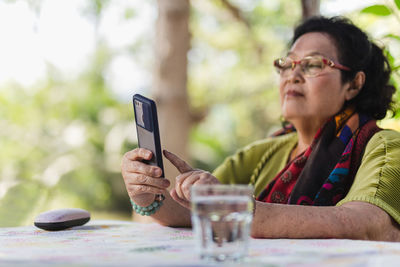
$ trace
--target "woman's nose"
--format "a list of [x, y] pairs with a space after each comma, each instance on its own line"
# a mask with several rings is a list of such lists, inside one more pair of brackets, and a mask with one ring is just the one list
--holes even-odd
[[287, 75], [285, 79], [289, 82], [294, 83], [299, 83], [304, 82], [304, 78], [300, 65], [297, 65], [297, 64], [290, 70], [289, 70]]

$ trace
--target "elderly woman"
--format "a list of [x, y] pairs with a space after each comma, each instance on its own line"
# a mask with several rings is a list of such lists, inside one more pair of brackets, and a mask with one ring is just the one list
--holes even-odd
[[[255, 188], [256, 203], [252, 231], [253, 237], [266, 238], [343, 238], [393, 241], [400, 240], [400, 134], [394, 131], [380, 129], [375, 121], [384, 118], [392, 103], [392, 96], [396, 89], [389, 82], [391, 70], [382, 49], [370, 41], [367, 35], [345, 18], [338, 17], [330, 18], [316, 17], [304, 22], [295, 29], [290, 49], [285, 57], [276, 60], [274, 64], [280, 76], [280, 98], [282, 115], [289, 124], [272, 137], [254, 143], [240, 150], [228, 159], [211, 174], [191, 167], [174, 154], [164, 151], [164, 156], [174, 164], [181, 173], [176, 179], [176, 185], [170, 192], [166, 191], [170, 183], [167, 179], [160, 179], [161, 172], [159, 168], [142, 163], [152, 157], [151, 151], [143, 149], [136, 149], [125, 154], [122, 165], [122, 172], [128, 193], [135, 207], [162, 206], [145, 213], [161, 224], [173, 226], [190, 226], [190, 187], [195, 184], [253, 184]], [[163, 194], [165, 198], [155, 198], [156, 194]]]

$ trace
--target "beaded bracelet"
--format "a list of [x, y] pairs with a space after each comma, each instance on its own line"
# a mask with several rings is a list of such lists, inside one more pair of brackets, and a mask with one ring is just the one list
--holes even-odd
[[133, 210], [137, 213], [143, 216], [149, 216], [155, 213], [162, 205], [164, 200], [165, 200], [165, 196], [160, 194], [161, 195], [156, 195], [154, 202], [149, 205], [145, 207], [140, 206], [133, 202], [131, 198], [130, 201], [132, 205]]

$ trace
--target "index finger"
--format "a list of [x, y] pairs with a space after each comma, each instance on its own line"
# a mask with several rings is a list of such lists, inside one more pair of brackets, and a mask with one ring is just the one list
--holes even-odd
[[164, 156], [177, 168], [180, 173], [184, 173], [189, 172], [194, 170], [192, 167], [183, 160], [174, 154], [166, 150], [163, 150]]

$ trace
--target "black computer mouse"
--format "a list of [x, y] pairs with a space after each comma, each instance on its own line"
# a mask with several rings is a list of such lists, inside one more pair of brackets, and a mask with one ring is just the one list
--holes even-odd
[[39, 228], [46, 230], [51, 231], [63, 230], [71, 227], [83, 225], [90, 220], [90, 213], [86, 210], [75, 208], [69, 208], [65, 209], [61, 209], [53, 210], [41, 213], [35, 218], [34, 225]]

